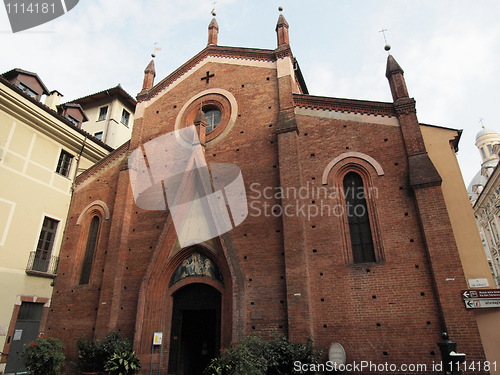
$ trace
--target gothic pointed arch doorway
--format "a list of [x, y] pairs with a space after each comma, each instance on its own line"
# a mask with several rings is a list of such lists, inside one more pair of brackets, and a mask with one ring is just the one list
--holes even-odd
[[[176, 375], [198, 373], [196, 369], [190, 369], [182, 364], [190, 362], [189, 355], [180, 344], [190, 340], [183, 333], [189, 332], [189, 327], [196, 327], [199, 321], [197, 314], [207, 317], [205, 322], [200, 323], [203, 328], [193, 329], [198, 332], [205, 327], [215, 327], [215, 354], [219, 353], [220, 348], [228, 346], [232, 340], [239, 338], [238, 333], [243, 331], [244, 319], [235, 314], [234, 303], [241, 307], [239, 311], [243, 311], [244, 301], [244, 293], [236, 293], [234, 289], [234, 280], [240, 280], [239, 286], [243, 284], [240, 267], [225, 255], [233, 249], [226, 249], [218, 238], [210, 243], [199, 244], [185, 248], [177, 248], [176, 243], [176, 233], [170, 218], [161, 239], [150, 262], [139, 293], [134, 342], [134, 348], [145, 365], [145, 371], [150, 367], [155, 371]], [[156, 332], [163, 332], [163, 346], [152, 351], [151, 341]], [[214, 340], [207, 340], [207, 357], [214, 358], [208, 344]], [[197, 310], [212, 310], [204, 313]], [[212, 322], [215, 309], [215, 324]]]
[[205, 283], [191, 283], [177, 290], [173, 296], [173, 301], [168, 374], [191, 375], [202, 375], [204, 369], [217, 354], [220, 347], [221, 337], [221, 293], [215, 288]]

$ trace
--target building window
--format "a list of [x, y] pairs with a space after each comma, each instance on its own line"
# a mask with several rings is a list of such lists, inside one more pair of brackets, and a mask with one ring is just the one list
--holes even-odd
[[500, 241], [500, 239], [497, 229], [496, 225], [493, 221], [491, 224], [491, 225], [493, 236], [496, 241]]
[[22, 83], [19, 83], [18, 87], [24, 92], [32, 97], [36, 99], [38, 98], [38, 94]]
[[348, 219], [348, 224], [350, 236], [353, 261], [355, 263], [376, 262], [373, 239], [370, 224], [366, 199], [366, 191], [361, 176], [354, 172], [350, 172], [345, 175], [343, 182], [344, 192], [346, 207], [346, 212]]
[[58, 163], [56, 170], [56, 174], [57, 173], [68, 178], [71, 167], [73, 156], [67, 152], [63, 150], [61, 150], [61, 151]]
[[487, 159], [485, 158], [487, 157], [483, 146], [482, 148], [481, 146], [480, 151], [483, 158], [483, 159]]
[[[55, 240], [58, 225], [59, 221], [52, 219], [48, 217], [45, 217], [40, 234], [36, 250], [33, 257], [30, 268], [31, 271], [35, 271], [47, 273], [51, 267], [52, 263], [54, 263], [52, 258], [52, 250]], [[51, 273], [55, 273], [55, 270], [51, 270]]]
[[67, 119], [76, 126], [80, 125], [79, 124], [79, 121], [73, 117], [69, 115], [68, 114]]
[[105, 120], [107, 118], [108, 106], [105, 106], [100, 108], [99, 113], [98, 121]]
[[103, 136], [103, 131], [99, 131], [99, 132], [94, 133], [94, 137], [98, 139], [98, 140], [102, 140]]
[[494, 153], [493, 148], [491, 144], [488, 144], [487, 147], [488, 150], [490, 155], [494, 155]]
[[221, 111], [215, 107], [211, 106], [207, 107], [204, 107], [203, 110], [207, 122], [206, 129], [206, 133], [208, 133], [214, 130], [219, 124], [221, 120]]
[[79, 284], [82, 285], [89, 284], [90, 277], [93, 261], [99, 233], [100, 220], [98, 216], [94, 216], [91, 221], [89, 229], [86, 247], [83, 261]]
[[129, 123], [130, 113], [124, 109], [123, 109], [121, 117], [121, 123], [122, 123], [126, 126], [128, 126]]

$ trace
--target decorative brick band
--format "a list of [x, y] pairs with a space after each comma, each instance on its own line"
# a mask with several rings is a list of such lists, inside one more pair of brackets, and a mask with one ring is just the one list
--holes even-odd
[[108, 165], [120, 157], [129, 150], [130, 140], [129, 140], [117, 149], [99, 161], [91, 167], [79, 175], [76, 179], [75, 183], [78, 185], [82, 183], [92, 175], [97, 172], [101, 170], [103, 167]]
[[348, 112], [366, 114], [385, 116], [391, 117], [396, 116], [396, 112], [393, 103], [379, 102], [366, 101], [349, 99], [333, 98], [315, 96], [300, 94], [294, 94], [293, 97], [294, 105], [297, 107], [311, 108], [327, 110], [333, 110], [341, 112]]
[[403, 114], [416, 113], [416, 103], [414, 99], [410, 98], [400, 98], [394, 103], [394, 107], [396, 112], [398, 115]]

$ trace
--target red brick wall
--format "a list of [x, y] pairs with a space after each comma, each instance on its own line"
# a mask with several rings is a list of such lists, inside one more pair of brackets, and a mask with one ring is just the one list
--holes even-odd
[[[291, 99], [282, 96], [288, 85], [278, 78], [274, 69], [225, 64], [207, 63], [145, 109], [144, 117], [136, 119], [131, 142], [132, 147], [174, 130], [175, 120], [185, 102], [198, 93], [209, 88], [222, 88], [232, 93], [238, 104], [237, 120], [229, 134], [215, 143], [209, 143], [205, 152], [207, 163], [233, 163], [242, 169], [249, 205], [249, 215], [243, 223], [217, 240], [218, 264], [225, 276], [223, 316], [230, 321], [222, 327], [224, 344], [250, 333], [266, 334], [276, 332], [302, 339], [311, 334], [316, 344], [326, 350], [335, 340], [345, 347], [348, 362], [365, 360], [377, 363], [430, 363], [441, 360], [437, 344], [445, 327], [460, 349], [480, 360], [483, 356], [472, 313], [466, 312], [458, 292], [464, 285], [456, 249], [451, 244], [443, 258], [439, 257], [441, 246], [450, 242], [453, 236], [449, 222], [442, 221], [448, 213], [438, 191], [424, 197], [419, 190], [416, 198], [409, 184], [407, 153], [400, 127], [289, 114], [299, 130], [277, 135], [279, 113]], [[143, 360], [145, 374], [149, 369], [150, 334], [160, 326], [164, 333], [163, 365], [167, 367], [171, 301], [167, 282], [180, 258], [172, 253], [176, 238], [167, 211], [147, 211], [138, 208], [133, 201], [124, 155], [87, 178], [74, 196], [64, 240], [47, 332], [62, 339], [68, 348], [69, 359], [75, 359], [75, 340], [82, 332], [85, 338], [102, 337], [110, 330], [116, 330], [131, 339]], [[344, 224], [341, 217], [327, 216], [307, 218], [295, 215], [283, 220], [272, 206], [294, 204], [295, 198], [281, 199], [275, 188], [279, 186], [308, 187], [310, 191], [297, 203], [310, 207], [343, 203], [339, 198], [312, 198], [312, 187], [320, 187], [323, 171], [331, 160], [348, 151], [360, 152], [374, 158], [386, 172], [380, 177], [368, 162], [347, 158], [330, 171], [327, 188], [339, 185], [339, 169], [355, 162], [366, 171], [370, 185], [379, 191], [370, 204], [372, 227], [380, 245], [380, 262], [365, 264], [349, 264], [346, 253]], [[85, 242], [85, 227], [75, 225], [81, 211], [96, 199], [108, 204], [112, 219], [103, 222], [89, 286], [77, 285], [78, 254]], [[435, 282], [433, 275], [453, 259], [455, 283]], [[215, 75], [208, 84], [201, 80], [207, 71]], [[160, 310], [156, 316], [148, 315], [147, 309], [156, 306]], [[439, 299], [445, 303], [444, 323], [440, 314]], [[458, 330], [463, 323], [470, 327], [465, 336]], [[215, 254], [208, 248], [203, 248], [209, 254]]]

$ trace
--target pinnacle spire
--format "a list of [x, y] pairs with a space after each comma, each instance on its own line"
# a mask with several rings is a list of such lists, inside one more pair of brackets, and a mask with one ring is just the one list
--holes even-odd
[[404, 71], [394, 58], [390, 53], [387, 60], [386, 76], [389, 81], [390, 87], [394, 102], [395, 101], [400, 98], [404, 97], [408, 98], [409, 96], [404, 77]]
[[[289, 31], [288, 33], [289, 26], [284, 16], [280, 12], [280, 15], [277, 23], [276, 30], [278, 41], [278, 47], [282, 46], [283, 45], [289, 45]], [[279, 10], [282, 11], [282, 7], [280, 7]]]
[[144, 79], [143, 84], [142, 91], [148, 90], [152, 88], [154, 83], [154, 79], [156, 75], [155, 70], [155, 68], [154, 59], [152, 59], [144, 71]]
[[401, 72], [402, 75], [404, 72], [400, 65], [397, 62], [391, 54], [390, 53], [387, 60], [386, 77], [389, 78], [391, 74], [393, 74], [397, 72]]
[[208, 29], [208, 45], [217, 45], [219, 28], [215, 16], [210, 23]]
[[205, 114], [201, 108], [200, 108], [195, 118], [194, 123], [196, 125], [202, 123], [206, 125], [207, 123], [206, 117]]
[[203, 147], [204, 148], [206, 140], [206, 128], [207, 122], [205, 114], [203, 111], [201, 107], [200, 108], [195, 118], [194, 122], [200, 143]]

